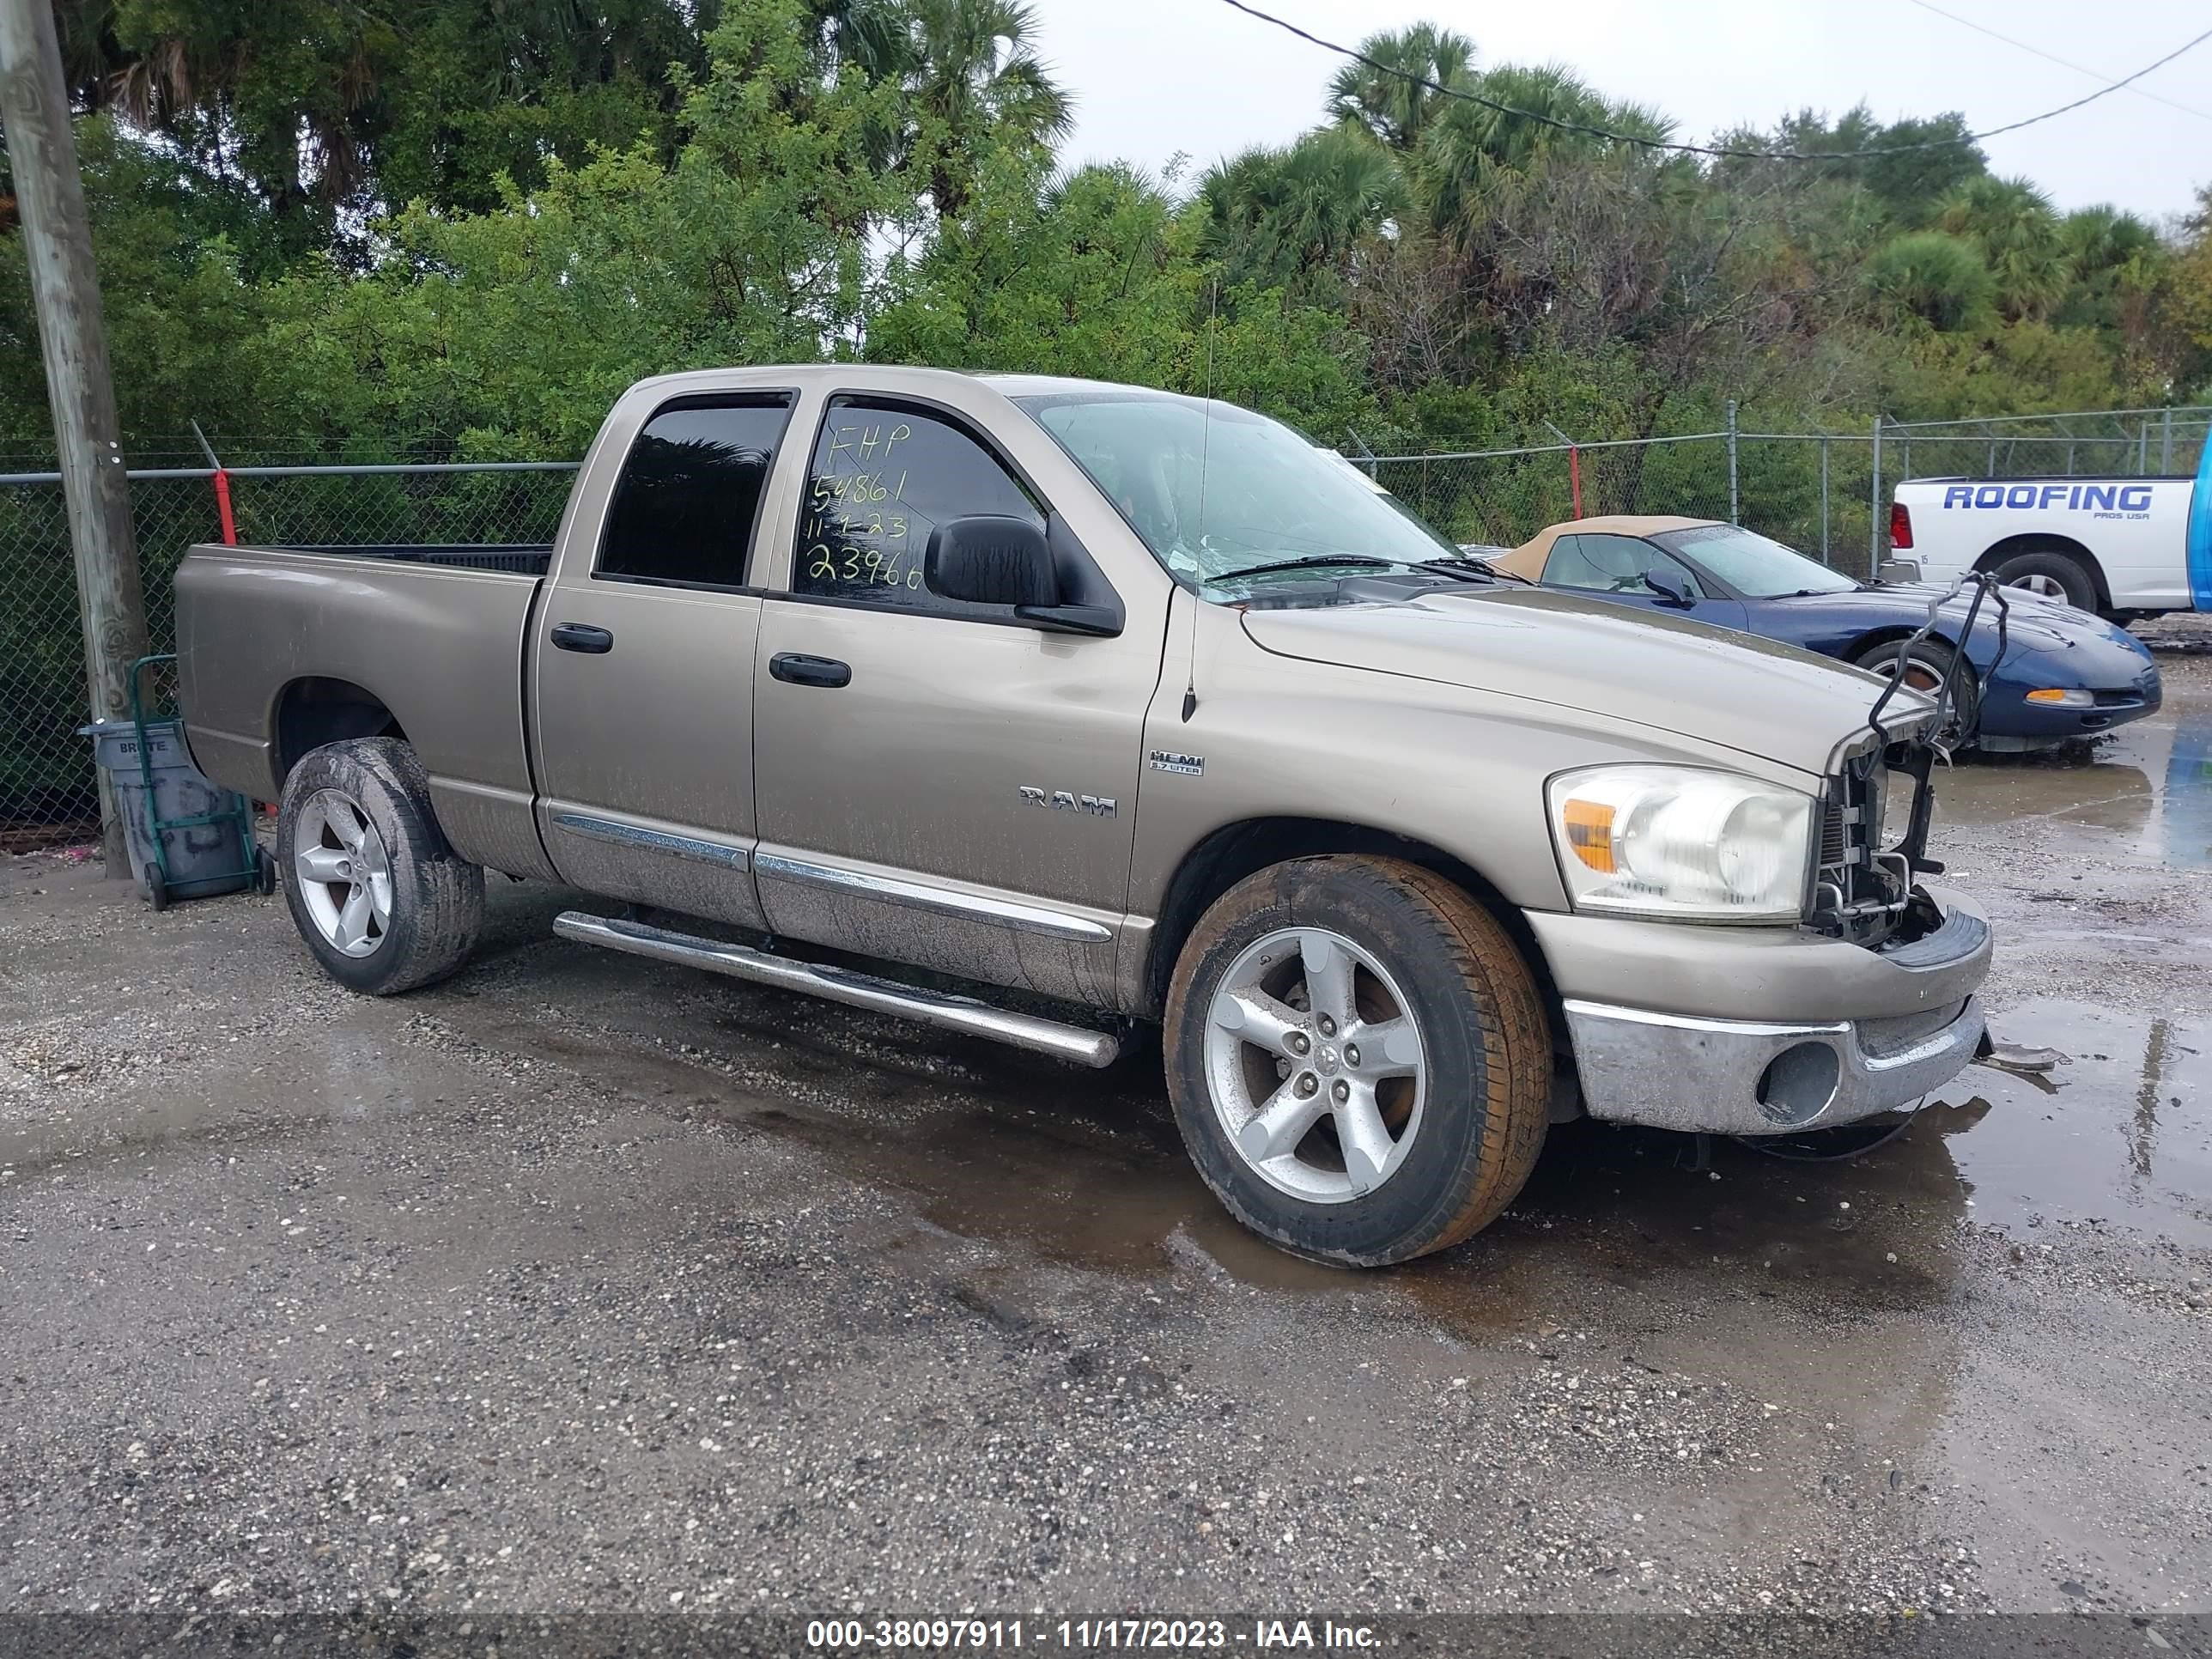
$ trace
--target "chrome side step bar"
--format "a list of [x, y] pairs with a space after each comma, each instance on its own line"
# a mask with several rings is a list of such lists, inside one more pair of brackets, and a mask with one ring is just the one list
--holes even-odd
[[896, 1015], [1096, 1068], [1109, 1065], [1118, 1054], [1118, 1040], [1109, 1034], [992, 1006], [975, 999], [939, 993], [838, 967], [813, 963], [641, 923], [568, 911], [556, 917], [553, 930], [560, 937], [817, 996], [844, 1005]]

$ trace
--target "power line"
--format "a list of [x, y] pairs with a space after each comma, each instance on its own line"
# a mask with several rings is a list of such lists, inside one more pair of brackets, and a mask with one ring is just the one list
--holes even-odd
[[[2084, 66], [1932, 3], [1932, 0], [1911, 0], [1911, 3], [1955, 23], [2075, 72], [2109, 83], [2112, 78], [2104, 72]], [[2142, 87], [2131, 88], [2140, 96], [2198, 118], [2212, 121], [2212, 115]]]
[[2209, 28], [2134, 74], [2062, 106], [2017, 121], [1952, 138], [1905, 144], [1833, 151], [1764, 150], [1660, 140], [1512, 106], [1462, 88], [1450, 86], [1382, 62], [1367, 53], [1322, 38], [1242, 0], [1223, 0], [1230, 7], [1338, 55], [1360, 62], [1380, 73], [1413, 83], [1437, 94], [1471, 102], [1499, 113], [1556, 129], [1650, 149], [1730, 159], [1818, 162], [1844, 162], [1966, 145], [2043, 122], [2083, 106], [2129, 85], [2212, 38]]

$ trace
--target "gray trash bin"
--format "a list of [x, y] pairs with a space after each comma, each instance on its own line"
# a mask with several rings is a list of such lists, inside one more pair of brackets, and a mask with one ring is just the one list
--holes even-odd
[[[251, 807], [242, 796], [218, 787], [198, 772], [189, 759], [178, 720], [101, 720], [79, 728], [79, 735], [94, 738], [95, 761], [108, 775], [118, 811], [125, 819], [131, 870], [143, 892], [161, 908], [170, 900], [238, 891], [256, 881], [250, 833]], [[147, 772], [150, 765], [153, 813], [163, 821], [161, 860], [156, 859], [153, 817], [149, 816]], [[150, 878], [163, 863], [167, 870], [159, 882]]]

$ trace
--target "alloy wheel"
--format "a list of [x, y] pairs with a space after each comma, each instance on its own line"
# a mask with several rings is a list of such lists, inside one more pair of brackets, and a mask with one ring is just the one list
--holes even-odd
[[1296, 1198], [1322, 1204], [1350, 1201], [1382, 1185], [1402, 1164], [1419, 1133], [1429, 1071], [1428, 1051], [1410, 1004], [1385, 966], [1366, 950], [1329, 928], [1293, 927], [1271, 933], [1249, 946], [1232, 962], [1211, 1000], [1205, 1036], [1206, 1072], [1211, 1099], [1222, 1128], [1241, 1158], [1263, 1180]]
[[377, 830], [358, 803], [339, 790], [324, 788], [303, 803], [295, 823], [292, 850], [295, 875], [308, 915], [326, 943], [349, 957], [364, 957], [375, 952], [390, 932], [393, 885], [387, 851]]

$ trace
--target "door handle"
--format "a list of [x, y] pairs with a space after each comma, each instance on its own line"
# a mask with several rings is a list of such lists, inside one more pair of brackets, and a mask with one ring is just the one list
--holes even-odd
[[839, 689], [850, 684], [852, 677], [851, 666], [843, 661], [808, 654], [785, 653], [772, 656], [769, 670], [774, 678], [789, 684]]
[[552, 644], [559, 649], [592, 654], [603, 654], [611, 651], [613, 642], [611, 631], [605, 628], [574, 623], [557, 623], [550, 629], [550, 636]]

